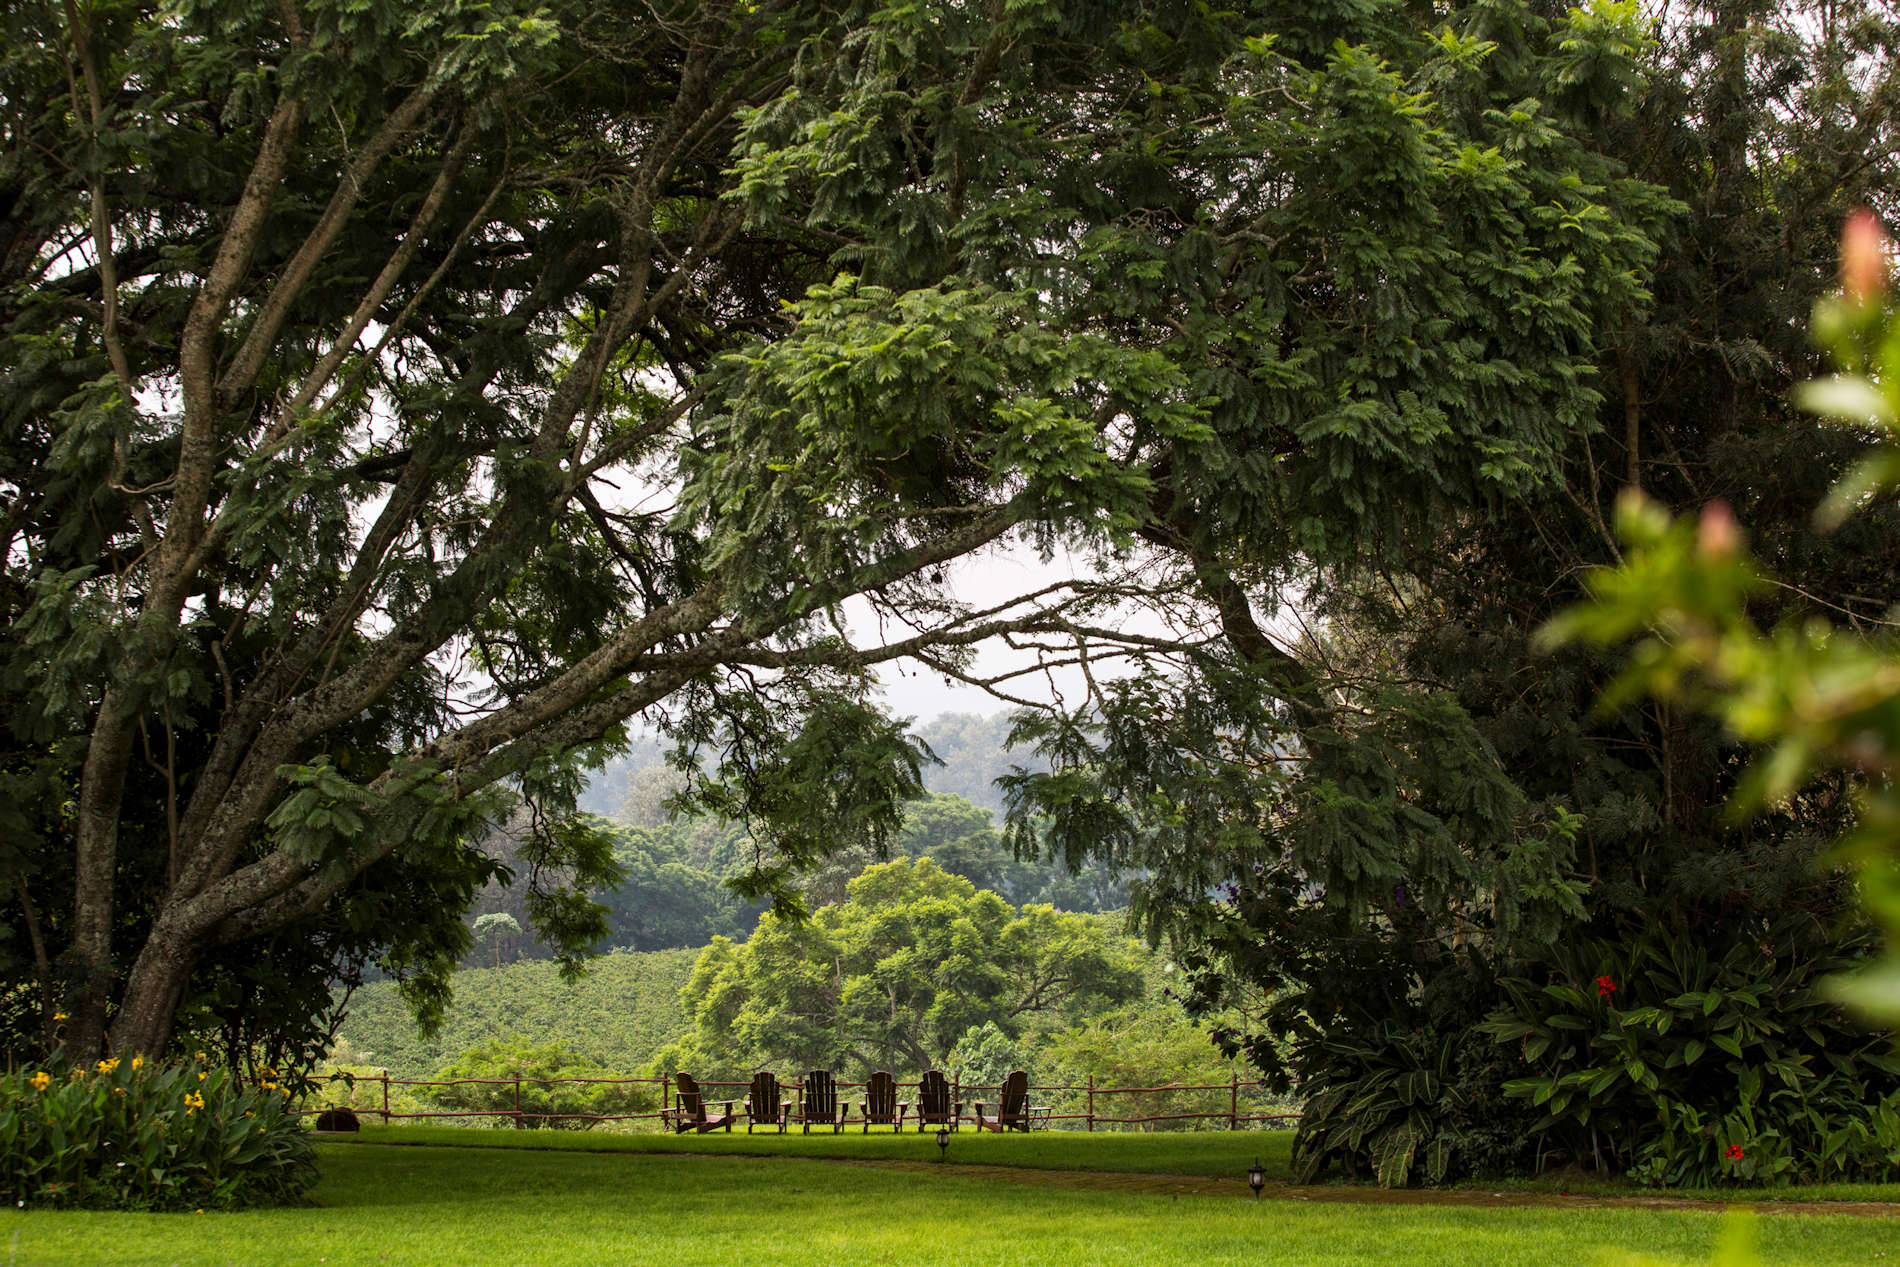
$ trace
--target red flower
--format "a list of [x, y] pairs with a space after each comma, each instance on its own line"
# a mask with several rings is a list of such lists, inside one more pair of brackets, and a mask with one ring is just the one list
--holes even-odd
[[1596, 977], [1596, 983], [1600, 997], [1608, 997], [1618, 989], [1617, 985], [1613, 978], [1607, 975]]
[[1745, 1155], [1745, 1151], [1744, 1147], [1738, 1144], [1730, 1144], [1727, 1149], [1727, 1157], [1731, 1160], [1741, 1160]]

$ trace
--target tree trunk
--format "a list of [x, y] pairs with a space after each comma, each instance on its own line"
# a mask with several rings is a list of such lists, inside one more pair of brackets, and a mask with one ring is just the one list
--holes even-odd
[[111, 1049], [116, 1056], [142, 1055], [152, 1059], [162, 1055], [171, 1033], [178, 1004], [200, 954], [183, 936], [167, 926], [166, 914], [161, 914], [133, 967], [111, 1028]]

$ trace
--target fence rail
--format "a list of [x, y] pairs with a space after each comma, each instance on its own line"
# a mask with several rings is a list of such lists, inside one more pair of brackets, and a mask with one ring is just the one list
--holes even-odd
[[[666, 1121], [674, 1117], [673, 1080], [667, 1076], [613, 1078], [547, 1077], [519, 1074], [503, 1078], [401, 1079], [384, 1074], [366, 1075], [335, 1073], [314, 1079], [333, 1088], [338, 1081], [350, 1086], [352, 1102], [358, 1086], [381, 1087], [381, 1106], [327, 1103], [307, 1105], [298, 1111], [313, 1116], [339, 1106], [378, 1116], [384, 1121], [451, 1118], [508, 1118], [516, 1123], [568, 1121]], [[1230, 1130], [1253, 1124], [1297, 1122], [1299, 1114], [1242, 1111], [1240, 1092], [1268, 1088], [1264, 1081], [1234, 1078], [1224, 1083], [1117, 1087], [1096, 1085], [1032, 1084], [1029, 1089], [1031, 1125], [1042, 1126], [1058, 1122], [1081, 1122], [1090, 1133], [1100, 1126], [1187, 1121], [1224, 1121]], [[540, 1112], [522, 1109], [522, 1086], [541, 1091], [572, 1084], [653, 1087], [661, 1107], [653, 1112], [624, 1113]], [[391, 1109], [390, 1088], [444, 1088], [470, 1085], [512, 1087], [512, 1107], [401, 1111]], [[1096, 1097], [1172, 1093], [1179, 1092], [1228, 1092], [1226, 1110], [1194, 1111], [1118, 1117], [1097, 1112]], [[1045, 1101], [1054, 1093], [1085, 1095], [1085, 1111], [1055, 1112], [1051, 1106], [1035, 1104], [1039, 1096]], [[1000, 1094], [1001, 1084], [968, 1084], [952, 1079], [952, 1100], [963, 1104], [974, 1094]], [[698, 1084], [708, 1099], [717, 1100], [714, 1089], [750, 1090], [750, 1081], [700, 1080]], [[848, 1091], [865, 1089], [867, 1082], [835, 1082], [841, 1101]], [[802, 1095], [803, 1077], [780, 1084], [787, 1094]], [[920, 1082], [898, 1083], [899, 1089], [919, 1089]], [[974, 1114], [964, 1113], [957, 1121], [974, 1121]]]

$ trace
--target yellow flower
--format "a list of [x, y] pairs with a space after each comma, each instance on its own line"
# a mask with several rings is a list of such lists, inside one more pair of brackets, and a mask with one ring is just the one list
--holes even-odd
[[133, 1072], [139, 1071], [143, 1066], [145, 1062], [143, 1056], [133, 1056], [130, 1067]]
[[187, 1106], [189, 1112], [204, 1108], [204, 1101], [203, 1096], [195, 1093], [187, 1093], [183, 1100]]
[[53, 1019], [56, 1022], [68, 1019], [68, 1014], [61, 1012], [55, 1012]]
[[42, 1070], [34, 1075], [30, 1081], [36, 1090], [44, 1090], [50, 1085], [51, 1079], [49, 1074]]
[[110, 1074], [114, 1072], [120, 1063], [118, 1058], [98, 1061], [95, 1069], [102, 1074]]
[[207, 1053], [201, 1050], [195, 1053], [195, 1059], [201, 1061], [207, 1060]]
[[208, 1074], [204, 1072], [199, 1072], [196, 1079], [200, 1082], [204, 1081], [208, 1076]]

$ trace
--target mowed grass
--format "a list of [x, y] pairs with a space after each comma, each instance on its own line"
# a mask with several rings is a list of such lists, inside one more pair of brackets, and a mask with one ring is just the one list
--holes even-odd
[[[1125, 1133], [1040, 1132], [979, 1135], [967, 1126], [951, 1135], [944, 1157], [954, 1163], [1020, 1166], [1028, 1168], [1240, 1178], [1257, 1157], [1271, 1179], [1286, 1179], [1290, 1169], [1292, 1131]], [[689, 1154], [935, 1162], [940, 1157], [935, 1133], [801, 1133], [795, 1127], [782, 1134], [715, 1131], [703, 1134], [610, 1134], [601, 1132], [488, 1130], [445, 1126], [365, 1124], [358, 1140], [363, 1143], [666, 1154]]]
[[[620, 1152], [324, 1144], [318, 1207], [233, 1214], [154, 1215], [9, 1212], [0, 1216], [0, 1251], [19, 1264], [224, 1265], [388, 1264], [394, 1267], [587, 1264], [844, 1265], [1131, 1264], [1420, 1264], [1550, 1264], [1554, 1267], [1707, 1262], [1722, 1221], [1710, 1213], [1642, 1210], [1465, 1208], [1154, 1196], [1039, 1185], [1010, 1182], [956, 1170], [884, 1169], [785, 1157], [686, 1157]], [[1900, 1255], [1900, 1227], [1893, 1219], [1801, 1214], [1759, 1219], [1763, 1263], [1865, 1264]]]
[[[951, 1136], [945, 1159], [963, 1165], [1000, 1165], [1053, 1170], [1240, 1178], [1257, 1157], [1271, 1182], [1290, 1180], [1293, 1131], [1117, 1133], [1047, 1132], [978, 1135], [967, 1127]], [[937, 1161], [935, 1133], [799, 1133], [746, 1135], [744, 1131], [678, 1135], [466, 1128], [450, 1126], [366, 1124], [357, 1140], [365, 1143], [602, 1152], [792, 1157], [878, 1161]], [[1774, 1187], [1656, 1190], [1618, 1178], [1549, 1175], [1541, 1177], [1466, 1182], [1466, 1190], [1607, 1197], [1676, 1197], [1727, 1202], [1772, 1203], [1877, 1202], [1900, 1203], [1900, 1184], [1830, 1184]]]

